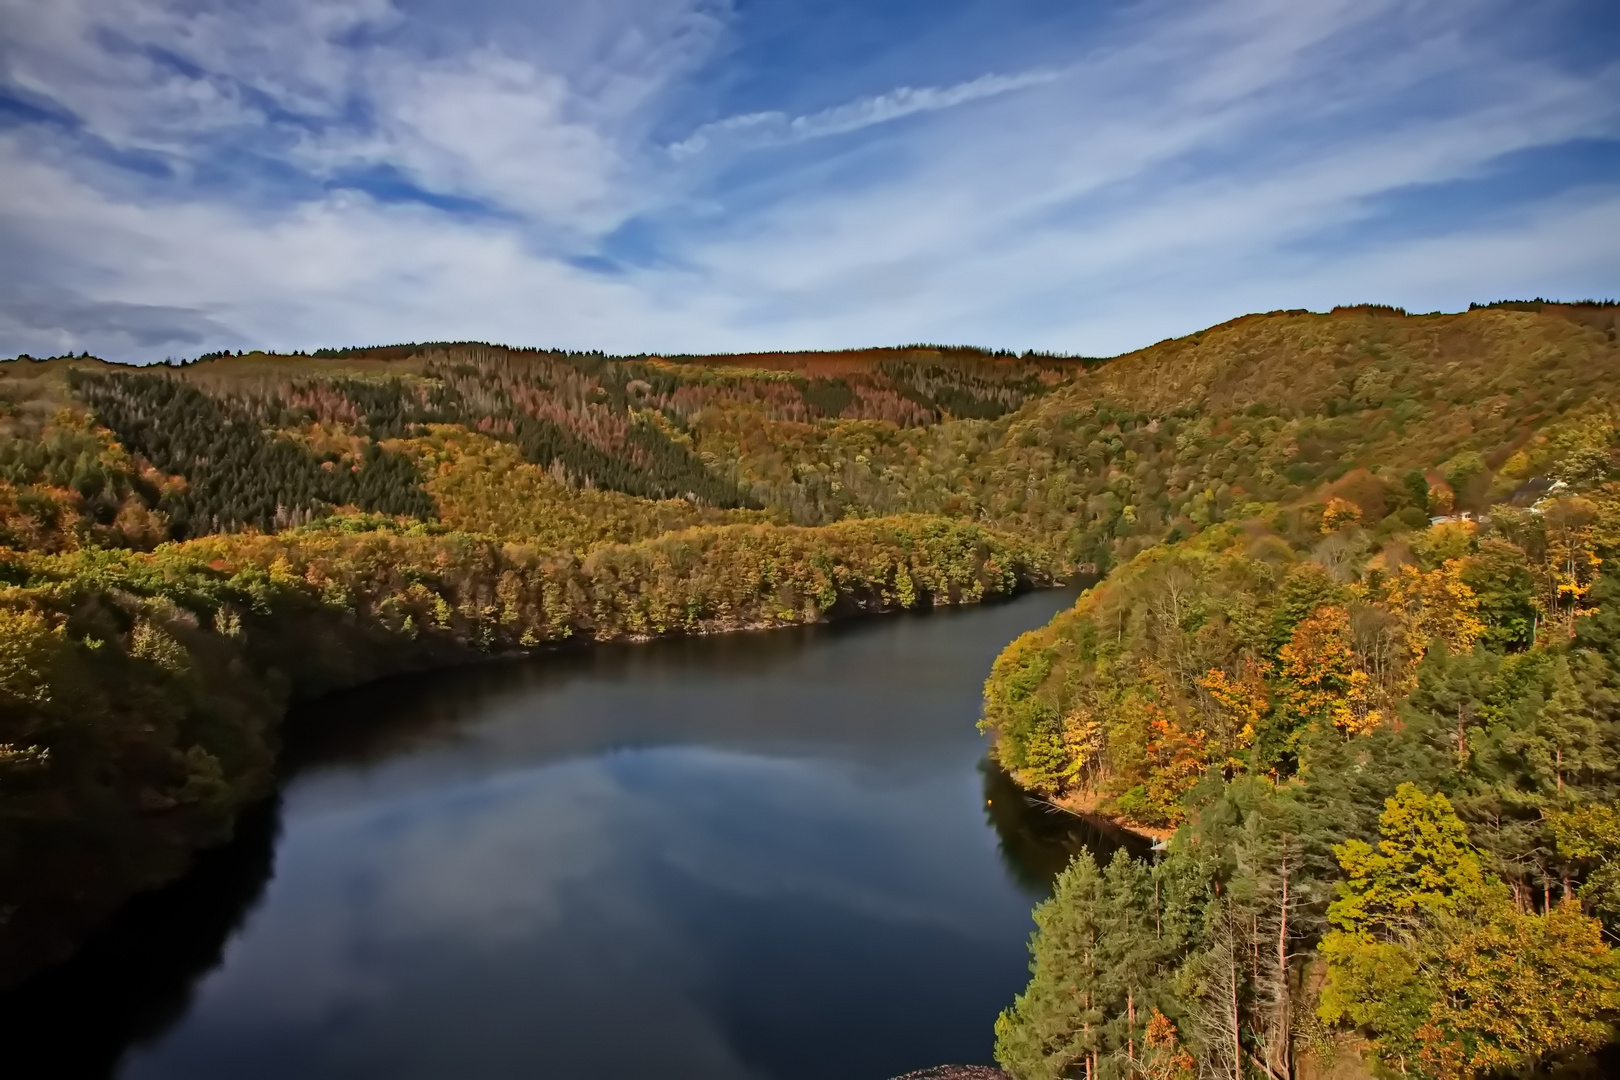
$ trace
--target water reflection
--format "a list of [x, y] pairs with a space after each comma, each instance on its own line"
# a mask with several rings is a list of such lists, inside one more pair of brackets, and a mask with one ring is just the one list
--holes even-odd
[[128, 1048], [158, 1037], [187, 1014], [197, 981], [220, 965], [226, 944], [261, 897], [271, 876], [280, 816], [280, 801], [271, 799], [240, 816], [232, 842], [200, 855], [187, 875], [164, 889], [135, 897], [67, 963], [46, 970], [0, 998], [0, 1044], [6, 1048], [5, 1075], [13, 1077], [98, 1077], [111, 1075]]
[[[68, 1017], [93, 1031], [76, 1074], [134, 1077], [436, 1076], [885, 1077], [946, 1060], [987, 1060], [994, 1014], [1024, 982], [1029, 905], [1079, 845], [1114, 846], [1083, 822], [1022, 800], [1001, 773], [984, 765], [975, 726], [981, 681], [999, 647], [1073, 599], [1050, 592], [972, 611], [755, 635], [576, 651], [381, 684], [302, 709], [291, 726], [278, 841], [271, 807], [181, 884], [142, 900], [91, 951], [19, 992], [40, 1032]], [[86, 987], [101, 1004], [84, 1010]]]
[[1140, 858], [1151, 857], [1151, 841], [1119, 829], [1104, 821], [1088, 819], [1023, 792], [1001, 768], [987, 758], [980, 763], [985, 801], [985, 817], [997, 834], [999, 849], [1007, 872], [1032, 897], [1039, 900], [1051, 894], [1054, 879], [1080, 851], [1090, 850], [1100, 862], [1106, 862], [1117, 849]]

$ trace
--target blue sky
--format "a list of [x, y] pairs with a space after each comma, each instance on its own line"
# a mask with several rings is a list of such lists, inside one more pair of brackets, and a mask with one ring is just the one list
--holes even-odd
[[1373, 301], [1432, 311], [1513, 296], [1620, 296], [1620, 7], [1611, 0], [1137, 0], [1133, 3], [1032, 0], [138, 0], [0, 0], [0, 355], [81, 352], [138, 362], [223, 348], [283, 348], [458, 338], [633, 352], [829, 347], [932, 341], [1111, 355], [1251, 311]]

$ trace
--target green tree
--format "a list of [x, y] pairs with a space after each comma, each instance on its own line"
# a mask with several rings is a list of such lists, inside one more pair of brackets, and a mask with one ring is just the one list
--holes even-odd
[[996, 1059], [1019, 1080], [1053, 1080], [1079, 1072], [1096, 1080], [1137, 1075], [1144, 1059], [1153, 1056], [1169, 1057], [1162, 1023], [1152, 1031], [1153, 1019], [1180, 1011], [1170, 985], [1173, 968], [1185, 950], [1187, 923], [1181, 876], [1187, 868], [1151, 867], [1119, 851], [1103, 870], [1088, 852], [1082, 852], [1058, 878], [1053, 897], [1035, 909], [1036, 930], [1030, 941], [1032, 978], [1027, 988], [996, 1021]]
[[1202, 1057], [1215, 1075], [1237, 1078], [1252, 1068], [1282, 1076], [1292, 1074], [1297, 1020], [1293, 1007], [1301, 941], [1307, 936], [1305, 877], [1304, 810], [1292, 785], [1279, 786], [1264, 777], [1236, 777], [1202, 807], [1184, 839], [1178, 838], [1169, 864], [1174, 865], [1195, 851], [1205, 856], [1213, 894], [1207, 898], [1187, 969], [1190, 1030]]
[[1571, 868], [1585, 873], [1585, 880], [1579, 887], [1580, 900], [1613, 930], [1620, 924], [1620, 806], [1593, 804], [1553, 814], [1550, 819], [1557, 853]]
[[1426, 795], [1414, 783], [1403, 783], [1386, 803], [1380, 822], [1380, 840], [1376, 847], [1354, 838], [1335, 849], [1347, 877], [1329, 911], [1329, 921], [1343, 931], [1390, 942], [1419, 925], [1424, 917], [1455, 913], [1459, 905], [1476, 901], [1486, 892], [1486, 882], [1476, 854], [1469, 844], [1466, 828], [1443, 794]]
[[1053, 897], [1035, 908], [1033, 915], [1037, 928], [1030, 941], [1032, 982], [998, 1018], [995, 1027], [997, 1061], [1018, 1080], [1060, 1080], [1077, 1064], [1083, 1064], [1089, 1074], [1102, 1051], [1105, 1022], [1101, 915], [1107, 892], [1103, 876], [1090, 852], [1081, 852], [1057, 878]]
[[1485, 624], [1482, 640], [1488, 645], [1503, 651], [1524, 648], [1532, 642], [1537, 615], [1534, 606], [1537, 587], [1523, 550], [1501, 538], [1486, 538], [1479, 543], [1477, 551], [1466, 558], [1460, 579], [1474, 592], [1478, 603], [1477, 614]]
[[1566, 796], [1566, 788], [1580, 785], [1593, 776], [1607, 771], [1610, 757], [1596, 717], [1577, 683], [1568, 657], [1560, 656], [1554, 664], [1552, 694], [1536, 716], [1534, 723], [1514, 741], [1515, 748], [1521, 752], [1539, 793], [1561, 800]]
[[1416, 1035], [1429, 1017], [1437, 992], [1422, 970], [1421, 958], [1411, 942], [1433, 917], [1454, 914], [1460, 906], [1480, 903], [1488, 890], [1478, 859], [1468, 844], [1466, 829], [1443, 794], [1426, 795], [1413, 783], [1404, 783], [1388, 801], [1379, 823], [1381, 838], [1376, 846], [1354, 838], [1334, 849], [1348, 878], [1339, 885], [1339, 897], [1329, 906], [1328, 917], [1334, 927], [1319, 946], [1329, 968], [1317, 1013], [1328, 1024], [1347, 1022], [1372, 1032], [1380, 1051], [1404, 1063], [1416, 1058], [1421, 1048]]

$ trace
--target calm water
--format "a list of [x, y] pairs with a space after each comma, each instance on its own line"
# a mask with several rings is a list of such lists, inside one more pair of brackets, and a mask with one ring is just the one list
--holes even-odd
[[990, 1061], [993, 1018], [1025, 981], [1029, 909], [1072, 849], [1113, 845], [1075, 819], [1028, 804], [986, 765], [976, 725], [982, 682], [998, 649], [1073, 600], [1072, 592], [1046, 592], [983, 608], [761, 634], [580, 650], [373, 686], [300, 710], [281, 798], [248, 818], [234, 844], [211, 854], [182, 883], [142, 899], [76, 961], [35, 981], [9, 1016], [9, 1039], [47, 1038], [84, 1073], [129, 1078], [659, 1077], [880, 1079], [936, 1063]]

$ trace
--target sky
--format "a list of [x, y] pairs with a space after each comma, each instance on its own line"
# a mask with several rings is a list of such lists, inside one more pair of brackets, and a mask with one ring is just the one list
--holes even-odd
[[1379, 302], [1427, 312], [1505, 298], [1620, 297], [1620, 3], [1594, 0], [683, 0], [0, 0], [0, 356], [81, 353], [140, 363], [222, 349], [288, 349], [462, 339], [627, 353], [832, 348], [927, 342], [1110, 356], [1254, 311]]

